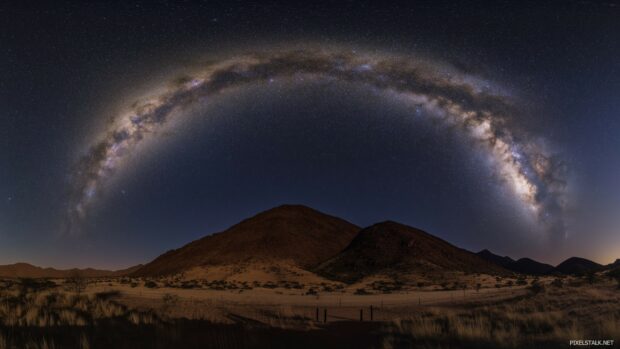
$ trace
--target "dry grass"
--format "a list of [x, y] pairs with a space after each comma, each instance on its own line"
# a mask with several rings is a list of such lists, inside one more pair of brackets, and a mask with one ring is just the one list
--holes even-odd
[[385, 347], [389, 348], [404, 337], [410, 337], [413, 347], [433, 347], [439, 343], [444, 347], [460, 347], [474, 344], [478, 347], [504, 348], [543, 347], [554, 344], [566, 345], [570, 339], [596, 338], [601, 339], [620, 339], [620, 294], [607, 287], [574, 287], [572, 288], [548, 288], [538, 293], [519, 298], [513, 301], [459, 308], [439, 307], [429, 308], [405, 318], [396, 319], [386, 326], [386, 330], [392, 334], [385, 339]]
[[27, 293], [21, 292], [17, 293], [4, 291], [0, 296], [0, 324], [7, 327], [23, 326], [36, 327], [71, 326], [79, 326], [94, 325], [99, 319], [118, 318], [126, 319], [136, 324], [151, 324], [156, 320], [152, 314], [133, 311], [107, 297], [103, 294], [90, 295], [70, 294], [55, 291], [31, 292]]
[[[158, 319], [151, 313], [133, 311], [113, 300], [117, 294], [111, 293], [103, 293], [88, 295], [64, 292], [56, 287], [46, 287], [31, 280], [27, 280], [20, 283], [16, 283], [0, 291], [0, 349], [26, 348], [31, 349], [54, 349], [58, 347], [53, 338], [44, 334], [50, 331], [60, 332], [68, 328], [83, 328], [97, 326], [100, 321], [107, 320], [112, 320], [140, 325], [157, 323]], [[78, 341], [72, 347], [83, 349], [90, 349], [90, 344], [86, 335], [82, 332], [79, 336]], [[10, 333], [17, 333], [21, 331], [32, 331], [43, 334], [25, 338], [11, 339]]]
[[[129, 299], [127, 294], [90, 287], [87, 293], [68, 292], [63, 287], [26, 281], [13, 283], [0, 290], [0, 349], [29, 348], [35, 349], [86, 348], [99, 348], [97, 333], [117, 332], [113, 347], [135, 333], [141, 333], [137, 340], [157, 343], [168, 340], [173, 343], [201, 334], [200, 343], [207, 339], [221, 340], [224, 347], [237, 348], [257, 340], [253, 337], [245, 342], [238, 337], [261, 336], [270, 340], [270, 336], [286, 334], [293, 344], [303, 336], [307, 344], [327, 338], [323, 333], [364, 342], [363, 334], [376, 333], [385, 348], [461, 348], [465, 347], [488, 348], [544, 348], [566, 346], [570, 339], [620, 339], [620, 291], [610, 281], [590, 285], [577, 279], [568, 279], [552, 285], [552, 280], [546, 280], [545, 286], [535, 290], [505, 291], [510, 297], [483, 298], [474, 290], [460, 300], [418, 305], [419, 292], [407, 303], [396, 303], [376, 308], [374, 323], [356, 321], [361, 305], [342, 306], [333, 299], [323, 305], [318, 304], [323, 298], [295, 295], [307, 303], [263, 302], [268, 298], [285, 299], [280, 290], [249, 289], [247, 302], [234, 302], [247, 293], [235, 293], [229, 290], [219, 291], [221, 295], [231, 295], [229, 300], [218, 300], [219, 294], [212, 290], [189, 290], [163, 289], [125, 288], [135, 292]], [[315, 321], [315, 308], [329, 309], [330, 324], [324, 325]], [[346, 320], [351, 332], [343, 335], [335, 321]], [[350, 296], [359, 301], [377, 302], [378, 296]], [[383, 296], [387, 299], [398, 299], [409, 296], [403, 292]], [[453, 291], [428, 291], [429, 294], [446, 295]], [[374, 332], [369, 332], [365, 324], [373, 325]], [[222, 318], [227, 319], [226, 325], [215, 321]], [[68, 347], [66, 337], [66, 333], [72, 333]], [[162, 344], [161, 348], [182, 346]], [[206, 298], [197, 298], [197, 294], [204, 294]], [[21, 331], [26, 334], [15, 337]]]

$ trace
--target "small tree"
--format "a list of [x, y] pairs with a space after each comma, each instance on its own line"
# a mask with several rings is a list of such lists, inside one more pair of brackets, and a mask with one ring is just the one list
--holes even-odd
[[65, 282], [69, 287], [70, 289], [79, 294], [80, 293], [84, 291], [87, 285], [87, 281], [86, 280], [80, 272], [76, 270], [72, 272]]

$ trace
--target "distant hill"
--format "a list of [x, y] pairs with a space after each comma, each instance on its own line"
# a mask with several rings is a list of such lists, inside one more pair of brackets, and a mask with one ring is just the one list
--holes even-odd
[[178, 249], [167, 252], [146, 265], [133, 274], [137, 276], [153, 276], [179, 273], [199, 266], [220, 266], [254, 262], [259, 263], [284, 261], [305, 269], [309, 269], [336, 255], [349, 244], [360, 228], [342, 219], [325, 214], [308, 207], [297, 205], [283, 205], [258, 214], [239, 223], [222, 232], [210, 235], [190, 243]]
[[98, 277], [121, 276], [134, 272], [142, 266], [140, 265], [126, 269], [117, 271], [101, 270], [89, 268], [83, 269], [70, 269], [62, 270], [51, 268], [44, 268], [25, 263], [15, 263], [17, 264], [4, 265], [0, 265], [0, 277], [9, 278], [65, 278], [77, 275], [89, 278]]
[[486, 260], [508, 269], [513, 265], [516, 261], [511, 258], [507, 256], [501, 256], [494, 254], [488, 250], [484, 249], [476, 254]]
[[582, 274], [590, 271], [594, 271], [601, 270], [603, 266], [590, 260], [578, 257], [571, 257], [558, 265], [556, 268], [559, 271], [565, 274]]
[[328, 278], [351, 283], [370, 275], [390, 273], [402, 273], [436, 271], [458, 271], [476, 273], [498, 274], [507, 272], [502, 268], [485, 260], [473, 253], [454, 246], [445, 241], [418, 229], [394, 222], [388, 221], [371, 226], [360, 231], [343, 252], [314, 269], [318, 274]]
[[529, 258], [521, 258], [512, 265], [510, 269], [513, 271], [525, 274], [536, 275], [549, 275], [556, 274], [559, 272], [551, 265], [539, 262]]
[[139, 264], [125, 269], [113, 271], [111, 275], [109, 276], [127, 276], [135, 272], [144, 266], [143, 264]]
[[502, 257], [491, 252], [485, 249], [475, 254], [488, 261], [494, 263], [508, 270], [519, 273], [535, 275], [543, 275], [554, 274], [558, 272], [552, 265], [541, 263], [529, 258], [522, 258], [516, 261], [509, 257]]
[[182, 273], [184, 278], [253, 281], [261, 280], [265, 282], [282, 280], [321, 283], [325, 278], [352, 283], [369, 276], [400, 278], [404, 276], [416, 279], [443, 277], [448, 273], [457, 272], [504, 275], [513, 272], [535, 275], [577, 274], [593, 270], [612, 269], [620, 266], [620, 259], [606, 266], [578, 257], [569, 258], [556, 267], [527, 258], [515, 260], [507, 256], [499, 256], [485, 249], [476, 254], [457, 247], [424, 231], [392, 221], [382, 222], [363, 229], [344, 220], [301, 205], [281, 205], [244, 220], [222, 232], [206, 236], [177, 249], [166, 252], [147, 264], [116, 271], [100, 270], [90, 268], [61, 270], [50, 268], [43, 268], [24, 263], [0, 266], [0, 278], [66, 278], [77, 274], [83, 277], [162, 276]]

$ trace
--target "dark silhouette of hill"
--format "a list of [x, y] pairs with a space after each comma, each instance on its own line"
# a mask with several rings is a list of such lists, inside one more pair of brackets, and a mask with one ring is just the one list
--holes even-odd
[[350, 244], [340, 254], [320, 265], [315, 271], [325, 277], [350, 283], [370, 275], [398, 273], [456, 271], [493, 274], [506, 273], [504, 269], [491, 262], [487, 261], [473, 253], [454, 246], [445, 241], [418, 229], [394, 222], [388, 221], [374, 225], [360, 231]]
[[486, 260], [511, 271], [524, 274], [539, 275], [546, 275], [557, 274], [558, 272], [554, 266], [539, 262], [529, 258], [522, 258], [516, 261], [509, 257], [502, 257], [491, 252], [485, 249], [475, 254]]
[[210, 235], [190, 243], [178, 249], [167, 252], [138, 270], [134, 275], [139, 276], [149, 276], [179, 273], [193, 267], [209, 265], [226, 265], [254, 261], [289, 261], [305, 269], [309, 269], [334, 256], [347, 246], [359, 230], [359, 227], [339, 218], [331, 216], [301, 205], [283, 205], [258, 214], [239, 223], [222, 232]]
[[524, 274], [537, 275], [549, 275], [556, 274], [559, 272], [551, 265], [539, 262], [529, 258], [521, 258], [512, 265], [510, 270], [520, 273]]
[[516, 261], [511, 258], [507, 256], [501, 256], [494, 254], [488, 250], [484, 249], [476, 254], [486, 260], [496, 264], [510, 270], [510, 268]]
[[556, 269], [562, 273], [567, 274], [583, 274], [592, 271], [602, 270], [603, 266], [597, 263], [590, 260], [578, 257], [572, 257], [557, 265]]
[[92, 268], [78, 269], [76, 268], [63, 270], [51, 268], [44, 268], [25, 263], [14, 263], [16, 264], [4, 265], [0, 265], [0, 277], [11, 278], [63, 278], [72, 277], [78, 275], [81, 277], [91, 278], [98, 277], [123, 276], [134, 272], [143, 265], [139, 265], [122, 270], [114, 271], [94, 269]]

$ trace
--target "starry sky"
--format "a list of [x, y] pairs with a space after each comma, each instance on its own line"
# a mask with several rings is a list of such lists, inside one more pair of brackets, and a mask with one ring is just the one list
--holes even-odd
[[553, 264], [575, 255], [607, 264], [620, 257], [620, 156], [620, 6], [613, 3], [580, 1], [460, 3], [443, 1], [382, 4], [375, 2], [302, 3], [288, 2], [125, 2], [119, 4], [60, 2], [35, 5], [5, 1], [0, 9], [0, 265], [22, 261], [44, 266], [120, 268], [149, 261], [165, 251], [227, 227], [258, 212], [285, 203], [304, 204], [363, 226], [390, 219], [423, 229], [473, 252], [484, 248], [515, 258], [527, 256]]

